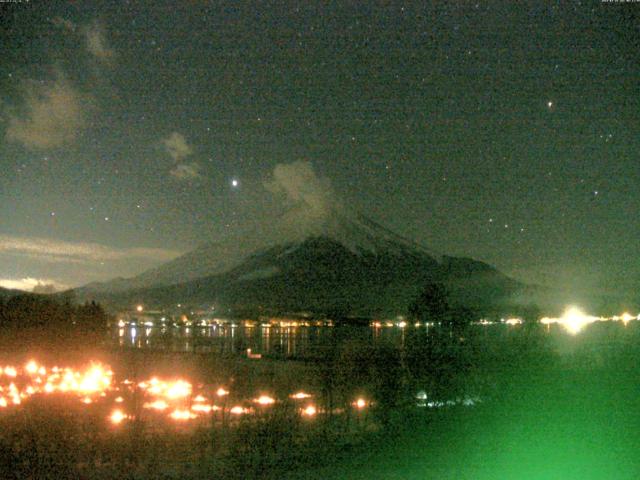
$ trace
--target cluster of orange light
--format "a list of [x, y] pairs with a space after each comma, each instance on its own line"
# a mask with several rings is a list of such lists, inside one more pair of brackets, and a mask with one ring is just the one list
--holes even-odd
[[[209, 402], [208, 399], [201, 394], [192, 397], [193, 391], [193, 386], [190, 382], [181, 379], [170, 381], [162, 380], [154, 376], [150, 380], [138, 383], [138, 388], [148, 397], [150, 397], [148, 401], [143, 404], [143, 408], [159, 411], [171, 410], [167, 417], [177, 421], [183, 421], [197, 418], [199, 414], [208, 414], [221, 409], [219, 407]], [[227, 394], [226, 390], [220, 388], [219, 393]]]
[[36, 394], [51, 394], [56, 392], [74, 394], [82, 398], [83, 403], [93, 403], [93, 397], [100, 396], [104, 397], [111, 388], [113, 372], [100, 364], [93, 364], [84, 370], [75, 370], [71, 368], [54, 367], [49, 369], [32, 360], [22, 368], [11, 366], [0, 367], [0, 407], [7, 407], [10, 403], [16, 405]]
[[[172, 382], [167, 382], [153, 377], [151, 380], [139, 383], [138, 387], [151, 397], [148, 401], [143, 404], [143, 408], [161, 411], [170, 410], [168, 418], [178, 421], [192, 420], [197, 418], [202, 414], [210, 414], [221, 410], [226, 411], [233, 416], [238, 416], [253, 413], [254, 408], [241, 405], [234, 405], [227, 408], [223, 406], [216, 405], [209, 399], [200, 393], [192, 397], [193, 385], [183, 380], [179, 380]], [[252, 400], [261, 407], [268, 407], [273, 405], [278, 401], [274, 398], [264, 394]], [[308, 404], [297, 409], [304, 417], [313, 417], [319, 412], [314, 404]], [[133, 418], [125, 414], [119, 409], [115, 409], [110, 420], [115, 424], [120, 424], [123, 420]], [[313, 395], [303, 392], [298, 392], [288, 396], [295, 400], [308, 400]], [[355, 408], [362, 409], [367, 406], [367, 402], [361, 397], [352, 403]], [[215, 395], [220, 399], [227, 396], [230, 392], [222, 387], [216, 390]], [[132, 381], [123, 383], [131, 385]]]
[[193, 388], [191, 384], [185, 380], [167, 381], [163, 381], [155, 377], [154, 377], [147, 381], [141, 382], [137, 385], [141, 390], [145, 391], [154, 396], [161, 397], [172, 400], [175, 399], [186, 398], [191, 395]]
[[[143, 409], [161, 412], [168, 411], [165, 417], [177, 421], [191, 420], [222, 410], [236, 416], [253, 413], [255, 408], [241, 404], [226, 406], [225, 398], [231, 393], [221, 386], [211, 395], [224, 403], [220, 407], [200, 392], [194, 392], [194, 386], [184, 379], [164, 380], [156, 377], [137, 383], [125, 379], [117, 384], [114, 380], [114, 373], [110, 368], [94, 362], [84, 369], [54, 367], [48, 368], [32, 360], [21, 367], [8, 365], [0, 368], [0, 409], [19, 404], [33, 395], [61, 394], [74, 396], [85, 404], [91, 404], [104, 397], [112, 398], [115, 405], [108, 418], [111, 423], [117, 425], [135, 417], [124, 409], [125, 397], [135, 390], [142, 393], [144, 401], [142, 405]], [[262, 394], [252, 401], [260, 407], [267, 408], [275, 404], [278, 400], [268, 395]], [[309, 417], [315, 416], [319, 410], [313, 404], [309, 403], [298, 408], [301, 415]], [[289, 398], [298, 401], [310, 399], [312, 395], [301, 391], [290, 395]], [[353, 403], [354, 407], [361, 409], [366, 406], [365, 400], [360, 398]]]

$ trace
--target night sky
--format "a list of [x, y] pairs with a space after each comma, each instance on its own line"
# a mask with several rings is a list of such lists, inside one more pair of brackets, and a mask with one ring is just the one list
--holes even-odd
[[[63, 287], [138, 273], [210, 240], [250, 238], [318, 186], [387, 227], [441, 253], [474, 257], [524, 281], [571, 288], [627, 289], [639, 284], [640, 180], [640, 4], [604, 2], [438, 2], [430, 6], [390, 2], [374, 7], [355, 2], [262, 2], [255, 4], [232, 2], [23, 2], [0, 4], [0, 285], [28, 288], [40, 282]], [[274, 187], [278, 171], [295, 185]]]

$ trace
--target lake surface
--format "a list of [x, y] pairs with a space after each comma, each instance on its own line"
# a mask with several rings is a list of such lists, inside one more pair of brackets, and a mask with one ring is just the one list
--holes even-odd
[[376, 343], [384, 339], [402, 347], [406, 334], [405, 329], [395, 328], [310, 326], [306, 327], [248, 326], [215, 325], [206, 327], [139, 327], [129, 326], [113, 330], [111, 338], [113, 343], [121, 347], [132, 347], [144, 349], [156, 349], [177, 352], [190, 352], [232, 354], [245, 354], [248, 348], [252, 353], [277, 357], [304, 357], [309, 351], [340, 340], [345, 337]]
[[626, 322], [596, 322], [579, 332], [570, 332], [558, 325], [508, 325], [501, 323], [471, 326], [463, 332], [453, 332], [448, 329], [424, 325], [417, 327], [409, 325], [405, 327], [325, 326], [282, 327], [278, 326], [215, 325], [204, 327], [153, 327], [129, 326], [113, 329], [110, 335], [112, 345], [121, 347], [164, 351], [230, 354], [246, 354], [248, 348], [252, 353], [277, 358], [301, 358], [329, 346], [355, 340], [373, 345], [384, 343], [390, 344], [402, 350], [408, 343], [417, 342], [443, 334], [490, 345], [496, 342], [531, 336], [533, 330], [544, 339], [548, 347], [560, 354], [567, 354], [586, 349], [600, 357], [607, 352], [640, 341], [640, 321]]

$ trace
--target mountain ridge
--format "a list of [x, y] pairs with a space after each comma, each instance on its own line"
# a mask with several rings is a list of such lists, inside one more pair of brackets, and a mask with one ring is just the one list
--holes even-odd
[[[327, 236], [315, 235], [298, 242], [290, 242], [254, 252], [234, 267], [226, 271], [171, 285], [160, 285], [111, 293], [89, 292], [89, 297], [113, 305], [124, 307], [139, 303], [169, 308], [179, 303], [203, 307], [215, 305], [217, 311], [232, 313], [244, 313], [250, 316], [301, 311], [319, 315], [346, 314], [361, 316], [393, 316], [404, 313], [426, 282], [437, 281], [450, 282], [455, 303], [462, 299], [476, 309], [485, 309], [488, 303], [499, 303], [520, 289], [521, 284], [507, 277], [488, 265], [467, 259], [455, 259], [456, 272], [451, 271], [451, 261], [443, 262], [429, 255], [426, 250], [414, 249], [407, 244], [379, 243], [377, 248], [353, 248]], [[471, 287], [455, 288], [461, 278], [469, 281], [464, 275], [465, 267], [474, 279]], [[468, 289], [477, 293], [468, 296]]]
[[438, 256], [422, 245], [401, 236], [363, 215], [345, 208], [335, 206], [325, 218], [311, 228], [308, 234], [293, 233], [291, 238], [282, 238], [280, 233], [283, 229], [276, 225], [267, 230], [239, 238], [232, 236], [222, 240], [208, 242], [170, 261], [130, 278], [118, 278], [105, 282], [94, 282], [81, 287], [80, 290], [89, 290], [109, 294], [133, 289], [148, 288], [161, 285], [165, 286], [182, 283], [204, 277], [223, 273], [234, 268], [255, 254], [283, 244], [298, 244], [308, 238], [321, 236], [334, 239], [355, 253], [364, 254], [379, 251], [396, 251], [399, 255], [414, 250], [430, 256]]

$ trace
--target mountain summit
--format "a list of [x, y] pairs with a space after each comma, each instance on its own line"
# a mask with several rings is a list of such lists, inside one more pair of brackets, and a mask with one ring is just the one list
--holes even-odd
[[164, 264], [146, 271], [132, 278], [120, 278], [105, 282], [95, 282], [84, 287], [95, 292], [114, 293], [122, 291], [183, 283], [203, 277], [222, 274], [236, 267], [253, 255], [283, 245], [288, 245], [292, 248], [309, 238], [320, 237], [329, 239], [341, 245], [354, 254], [363, 255], [392, 254], [397, 256], [406, 255], [423, 256], [435, 259], [437, 255], [424, 247], [393, 232], [361, 214], [350, 212], [343, 208], [332, 207], [330, 213], [317, 218], [312, 224], [303, 225], [299, 222], [286, 221], [249, 236], [239, 238], [236, 234], [219, 241], [209, 242]]

